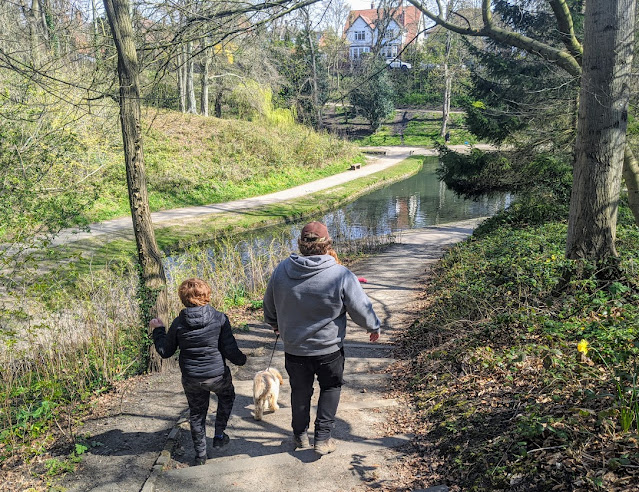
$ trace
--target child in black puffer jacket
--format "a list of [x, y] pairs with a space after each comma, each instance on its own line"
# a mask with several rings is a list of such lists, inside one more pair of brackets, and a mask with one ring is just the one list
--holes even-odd
[[193, 439], [196, 457], [195, 464], [200, 465], [206, 463], [206, 432], [205, 425], [211, 392], [215, 393], [218, 399], [213, 447], [221, 447], [229, 442], [229, 437], [224, 432], [236, 397], [230, 371], [225, 361], [229, 360], [236, 365], [244, 365], [247, 357], [239, 349], [235, 339], [227, 316], [210, 306], [211, 287], [201, 279], [191, 278], [183, 282], [178, 289], [178, 294], [185, 307], [173, 322], [167, 333], [163, 322], [157, 318], [151, 319], [150, 324], [156, 350], [164, 358], [170, 357], [180, 348], [179, 363], [182, 374], [182, 383], [189, 406], [191, 434]]

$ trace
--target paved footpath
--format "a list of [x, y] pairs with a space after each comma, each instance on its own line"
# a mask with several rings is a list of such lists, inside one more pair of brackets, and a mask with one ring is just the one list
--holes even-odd
[[[249, 209], [281, 202], [305, 196], [323, 190], [384, 170], [397, 164], [411, 155], [425, 155], [434, 156], [438, 155], [437, 149], [416, 147], [376, 147], [367, 150], [379, 149], [385, 151], [386, 155], [375, 157], [370, 157], [368, 164], [358, 170], [345, 172], [274, 193], [260, 196], [216, 204], [180, 208], [151, 213], [154, 226], [181, 222], [204, 217], [212, 214], [226, 212], [237, 212]], [[89, 225], [89, 231], [74, 229], [62, 231], [53, 241], [54, 246], [96, 237], [106, 234], [112, 235], [132, 232], [132, 218], [128, 216]], [[452, 145], [451, 149], [462, 152], [471, 148], [466, 145]], [[490, 145], [478, 144], [474, 148], [485, 149], [491, 149]]]
[[[274, 340], [273, 332], [265, 325], [251, 325], [249, 332], [239, 333], [238, 340], [243, 350], [250, 356], [246, 366], [238, 369], [234, 376], [237, 398], [227, 432], [231, 438], [230, 444], [222, 449], [214, 449], [209, 445], [209, 460], [204, 466], [187, 466], [195, 459], [187, 423], [181, 422], [173, 431], [167, 447], [171, 451], [160, 458], [142, 490], [146, 492], [199, 491], [297, 491], [302, 490], [343, 491], [376, 489], [392, 490], [397, 475], [394, 466], [402, 456], [401, 446], [409, 442], [410, 436], [387, 435], [385, 421], [399, 403], [387, 395], [390, 376], [385, 371], [392, 362], [393, 340], [413, 319], [410, 310], [419, 291], [419, 282], [444, 248], [467, 237], [480, 220], [471, 220], [452, 224], [409, 231], [401, 234], [401, 243], [393, 245], [385, 252], [358, 263], [353, 269], [357, 275], [366, 277], [369, 282], [363, 285], [385, 327], [379, 344], [371, 344], [365, 331], [355, 325], [349, 324], [345, 346], [346, 358], [345, 380], [334, 433], [339, 445], [334, 453], [320, 457], [311, 449], [294, 451], [290, 427], [291, 413], [289, 404], [290, 390], [286, 379], [279, 398], [280, 410], [267, 414], [261, 422], [253, 420], [252, 379], [254, 372], [267, 368]], [[286, 378], [282, 348], [280, 342], [276, 348], [272, 363]], [[214, 426], [208, 425], [210, 445]], [[313, 402], [315, 406], [319, 390], [316, 386]]]
[[[379, 343], [371, 344], [364, 330], [349, 324], [345, 349], [347, 358], [344, 385], [334, 436], [339, 442], [336, 452], [319, 458], [312, 450], [293, 451], [290, 425], [289, 385], [286, 379], [279, 397], [280, 409], [258, 422], [252, 418], [252, 376], [257, 371], [267, 367], [274, 341], [272, 330], [263, 324], [255, 324], [236, 334], [239, 344], [249, 357], [247, 364], [234, 373], [237, 399], [227, 432], [231, 438], [230, 444], [220, 450], [209, 448], [209, 460], [205, 466], [192, 467], [193, 450], [187, 426], [179, 417], [186, 415], [187, 407], [177, 370], [146, 376], [114, 396], [117, 400], [99, 416], [85, 423], [78, 433], [84, 436], [89, 446], [78, 472], [65, 478], [62, 485], [70, 492], [93, 491], [236, 491], [292, 492], [311, 489], [334, 491], [366, 490], [371, 489], [392, 490], [396, 479], [395, 465], [402, 456], [401, 446], [409, 441], [410, 436], [387, 435], [385, 422], [400, 403], [388, 396], [390, 377], [386, 371], [393, 361], [393, 339], [414, 320], [415, 296], [419, 293], [421, 281], [446, 247], [467, 237], [480, 219], [398, 233], [398, 242], [382, 253], [358, 262], [352, 269], [369, 280], [364, 286], [384, 326]], [[353, 179], [395, 164], [410, 154], [436, 155], [431, 149], [405, 148], [387, 148], [387, 156], [376, 159], [364, 168], [275, 194], [282, 200], [339, 184], [346, 177]], [[223, 209], [223, 204], [209, 207], [197, 207], [188, 212], [162, 212], [153, 219], [155, 223], [199, 214], [203, 208], [210, 214]], [[273, 363], [286, 378], [281, 342], [276, 347]], [[93, 231], [93, 235], [109, 233], [109, 227], [127, 227], [113, 222]], [[208, 432], [213, 431], [214, 414], [209, 416]], [[79, 234], [68, 236], [73, 240], [80, 239]], [[236, 211], [238, 205], [226, 205]], [[217, 406], [213, 398], [211, 411]]]
[[[246, 366], [237, 369], [234, 375], [237, 399], [227, 432], [231, 438], [230, 444], [219, 451], [209, 446], [209, 460], [205, 466], [192, 467], [193, 449], [187, 425], [179, 420], [188, 410], [177, 370], [143, 376], [113, 395], [109, 406], [103, 401], [97, 416], [75, 431], [89, 447], [77, 472], [66, 477], [61, 484], [67, 492], [145, 492], [210, 491], [293, 492], [312, 489], [324, 491], [395, 490], [397, 464], [402, 458], [401, 446], [409, 441], [410, 436], [389, 435], [385, 425], [391, 412], [398, 409], [399, 402], [389, 397], [390, 376], [385, 371], [393, 361], [393, 341], [414, 319], [415, 296], [420, 292], [420, 282], [446, 247], [467, 237], [481, 219], [477, 219], [398, 233], [398, 242], [380, 254], [366, 258], [352, 267], [355, 273], [368, 279], [364, 286], [384, 326], [379, 343], [371, 344], [364, 330], [349, 324], [345, 346], [347, 356], [345, 381], [334, 434], [339, 444], [335, 453], [318, 458], [312, 450], [293, 451], [290, 423], [289, 386], [286, 380], [279, 398], [280, 409], [257, 423], [252, 416], [252, 378], [255, 371], [267, 368], [274, 341], [272, 330], [259, 322], [236, 334], [238, 342], [249, 358]], [[281, 370], [284, 376], [282, 346], [279, 342], [273, 358], [273, 365]], [[214, 412], [208, 419], [209, 443], [212, 443]], [[212, 412], [217, 405], [212, 397]], [[433, 490], [445, 491], [444, 486]]]

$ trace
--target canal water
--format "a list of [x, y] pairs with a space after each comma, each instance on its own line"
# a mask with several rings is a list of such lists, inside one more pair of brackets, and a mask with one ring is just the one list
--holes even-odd
[[[436, 172], [439, 162], [437, 157], [427, 157], [422, 169], [414, 176], [373, 191], [338, 209], [311, 219], [321, 221], [326, 224], [338, 251], [347, 244], [365, 240], [373, 244], [386, 243], [390, 237], [399, 235], [400, 231], [492, 215], [510, 205], [510, 195], [502, 195], [474, 200], [463, 199], [447, 188], [437, 177]], [[227, 257], [226, 250], [230, 247], [245, 260], [253, 255], [268, 251], [297, 251], [296, 242], [302, 224], [290, 224], [283, 226], [263, 228], [227, 241], [223, 248], [209, 247], [207, 256], [212, 265], [222, 257]], [[168, 267], [181, 263], [180, 253], [167, 258]]]
[[405, 230], [424, 227], [492, 215], [510, 205], [510, 195], [501, 195], [474, 201], [459, 197], [437, 178], [436, 172], [439, 162], [437, 157], [427, 157], [421, 171], [408, 179], [400, 181], [361, 197], [337, 210], [327, 214], [321, 219], [326, 223], [330, 233], [336, 238], [350, 238], [355, 239], [367, 236], [378, 236], [392, 234]]

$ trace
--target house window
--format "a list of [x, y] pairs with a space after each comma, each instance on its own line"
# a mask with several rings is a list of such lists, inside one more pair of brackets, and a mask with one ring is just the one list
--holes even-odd
[[366, 38], [366, 32], [364, 31], [354, 31], [354, 40], [357, 41], [364, 41]]
[[397, 45], [393, 45], [391, 46], [387, 46], [383, 47], [380, 51], [380, 55], [388, 59], [394, 58], [397, 56], [398, 52], [398, 47]]
[[391, 29], [385, 32], [384, 37], [385, 39], [390, 40], [395, 39], [395, 31]]
[[356, 59], [360, 59], [362, 55], [362, 54], [370, 52], [370, 48], [368, 47], [353, 47], [355, 48], [351, 48], [351, 58], [355, 60]]

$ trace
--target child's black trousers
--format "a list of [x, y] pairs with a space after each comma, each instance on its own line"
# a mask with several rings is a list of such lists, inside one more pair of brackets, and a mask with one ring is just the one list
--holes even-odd
[[221, 435], [226, 428], [232, 409], [235, 398], [235, 393], [230, 370], [226, 366], [224, 375], [215, 378], [205, 379], [196, 379], [182, 376], [182, 383], [189, 407], [190, 413], [190, 423], [191, 433], [197, 458], [206, 458], [207, 454], [206, 437], [206, 420], [211, 392], [216, 394], [218, 401], [215, 423], [215, 435]]

